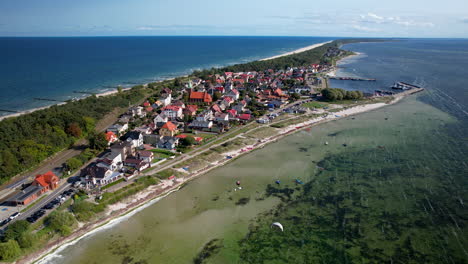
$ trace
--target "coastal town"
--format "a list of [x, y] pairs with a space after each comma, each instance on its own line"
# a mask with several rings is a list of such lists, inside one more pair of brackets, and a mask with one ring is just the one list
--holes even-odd
[[[33, 181], [11, 186], [16, 190], [2, 205], [1, 224], [3, 232], [16, 220], [25, 220], [32, 224], [42, 221], [57, 208], [71, 212], [80, 220], [80, 213], [72, 206], [82, 200], [102, 208], [126, 197], [116, 199], [113, 195], [122, 193], [144, 182], [144, 186], [155, 186], [154, 192], [146, 198], [154, 197], [182, 185], [186, 181], [207, 171], [228, 162], [236, 156], [244, 154], [286, 135], [315, 124], [355, 113], [349, 108], [369, 104], [370, 108], [365, 111], [382, 106], [393, 98], [393, 94], [374, 93], [364, 95], [360, 92], [330, 89], [327, 75], [336, 68], [329, 64], [311, 64], [279, 70], [268, 69], [263, 71], [231, 72], [208, 75], [203, 78], [192, 76], [187, 77], [174, 88], [164, 87], [138, 104], [129, 107], [109, 126], [98, 137], [101, 141], [93, 144], [103, 144], [103, 151], [77, 168], [73, 168], [69, 159], [57, 172], [50, 171], [35, 176]], [[342, 99], [348, 99], [347, 107], [329, 102], [328, 96], [338, 96]], [[110, 213], [118, 213], [128, 208], [110, 207]], [[338, 56], [332, 52], [329, 56]]]
[[[189, 79], [178, 92], [179, 96], [173, 97], [174, 92], [168, 88], [163, 89], [158, 97], [150, 98], [140, 105], [130, 107], [127, 112], [120, 116], [117, 122], [107, 128], [104, 135], [108, 145], [105, 151], [79, 172], [79, 180], [72, 185], [91, 193], [100, 193], [101, 188], [116, 182], [129, 181], [145, 171], [198, 146], [236, 127], [243, 126], [250, 122], [265, 124], [280, 114], [272, 112], [296, 100], [314, 98], [320, 95], [314, 88], [322, 87], [322, 79], [316, 76], [329, 69], [325, 65], [313, 64], [308, 67], [292, 68], [275, 72], [271, 69], [264, 72], [226, 72], [222, 75], [210, 76], [208, 80], [197, 78]], [[28, 206], [48, 191], [58, 188], [59, 177], [50, 171], [43, 175], [38, 175], [31, 184], [8, 199], [9, 206]], [[69, 189], [61, 196], [27, 218], [32, 223], [44, 215], [46, 210], [58, 205], [77, 189]], [[284, 110], [290, 113], [306, 113], [308, 108], [295, 106]], [[3, 220], [4, 225], [16, 216], [12, 216]], [[170, 180], [175, 177], [170, 175]]]

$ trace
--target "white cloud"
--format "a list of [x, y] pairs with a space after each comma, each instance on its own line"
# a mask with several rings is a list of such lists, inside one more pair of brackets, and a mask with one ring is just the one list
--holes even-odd
[[155, 30], [155, 29], [154, 27], [142, 26], [143, 27], [138, 27], [137, 30], [144, 31], [148, 31]]
[[369, 13], [366, 15], [377, 20], [384, 20], [384, 17], [382, 17], [372, 13]]
[[146, 26], [141, 26], [136, 28], [136, 30], [141, 31], [166, 31], [181, 30], [208, 29], [212, 29], [216, 28], [215, 26], [205, 25], [144, 25]]
[[415, 21], [415, 19], [407, 18], [402, 18], [399, 16], [387, 16], [389, 17], [381, 16], [377, 15], [373, 13], [369, 13], [366, 15], [360, 15], [360, 20], [356, 21], [359, 23], [376, 24], [393, 24], [400, 25], [408, 27], [410, 26], [425, 27], [434, 27], [434, 24], [431, 22], [419, 21]]
[[352, 25], [354, 26], [350, 26], [354, 29], [358, 31], [365, 32], [378, 32], [382, 31], [380, 29], [372, 28], [367, 27], [358, 25]]

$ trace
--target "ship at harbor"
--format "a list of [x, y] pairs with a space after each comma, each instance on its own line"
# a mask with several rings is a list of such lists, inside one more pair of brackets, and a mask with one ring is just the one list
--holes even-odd
[[418, 88], [422, 88], [421, 87], [411, 84], [403, 82], [395, 82], [392, 86], [391, 88], [393, 89], [402, 90], [409, 90], [415, 88], [420, 89]]

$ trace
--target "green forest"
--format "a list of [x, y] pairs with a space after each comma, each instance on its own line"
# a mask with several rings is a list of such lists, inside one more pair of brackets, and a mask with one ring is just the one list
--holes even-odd
[[57, 152], [70, 146], [79, 139], [94, 131], [96, 121], [117, 107], [124, 106], [135, 103], [144, 97], [144, 92], [137, 88], [111, 96], [101, 97], [92, 96], [82, 100], [69, 102], [65, 104], [52, 106], [48, 108], [14, 118], [9, 118], [0, 122], [0, 183], [4, 183], [17, 174], [26, 171]]

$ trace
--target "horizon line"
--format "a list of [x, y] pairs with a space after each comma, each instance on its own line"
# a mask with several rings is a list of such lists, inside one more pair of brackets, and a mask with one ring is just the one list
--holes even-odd
[[295, 36], [273, 35], [260, 35], [256, 36], [252, 35], [88, 35], [90, 36], [82, 35], [72, 35], [56, 36], [52, 35], [46, 36], [37, 35], [25, 36], [7, 36], [9, 35], [1, 36], [0, 34], [0, 38], [102, 38], [131, 37], [266, 37], [289, 38], [323, 38], [348, 39], [367, 39], [371, 38], [380, 39], [461, 39], [468, 39], [468, 37], [395, 37], [369, 36], [365, 37], [335, 36]]

